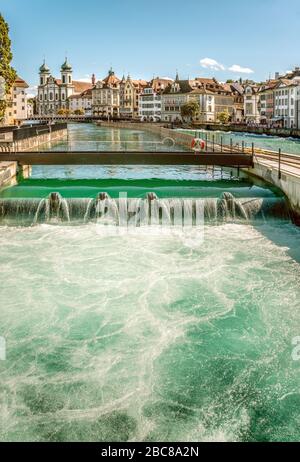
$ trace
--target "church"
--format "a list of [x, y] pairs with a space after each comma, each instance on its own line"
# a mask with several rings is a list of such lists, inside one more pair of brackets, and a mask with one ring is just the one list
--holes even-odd
[[73, 74], [72, 66], [68, 62], [67, 57], [61, 67], [61, 78], [59, 79], [53, 77], [49, 68], [46, 64], [45, 61], [39, 69], [39, 82], [37, 100], [37, 112], [41, 117], [42, 115], [53, 116], [57, 115], [59, 110], [64, 109], [69, 109], [69, 98], [75, 95], [79, 95], [93, 87], [93, 83], [82, 82], [73, 80], [72, 76]]

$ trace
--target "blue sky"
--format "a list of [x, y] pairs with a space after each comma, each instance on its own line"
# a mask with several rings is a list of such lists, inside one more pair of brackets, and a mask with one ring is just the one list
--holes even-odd
[[251, 0], [232, 0], [211, 2], [200, 0], [110, 0], [80, 0], [0, 0], [0, 10], [10, 25], [14, 56], [14, 65], [20, 75], [33, 87], [38, 81], [38, 68], [44, 56], [54, 75], [59, 75], [59, 69], [66, 53], [73, 67], [75, 79], [87, 79], [94, 72], [97, 78], [104, 78], [111, 64], [118, 75], [130, 73], [133, 77], [150, 79], [155, 75], [174, 77], [177, 68], [181, 78], [215, 75], [220, 81], [229, 78], [250, 77], [257, 80], [264, 79], [278, 71], [284, 72], [300, 64], [300, 0]]

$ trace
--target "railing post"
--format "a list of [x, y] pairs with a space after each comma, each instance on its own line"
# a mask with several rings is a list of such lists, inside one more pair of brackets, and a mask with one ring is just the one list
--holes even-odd
[[233, 141], [231, 137], [230, 142], [230, 150], [232, 154], [233, 152]]
[[252, 168], [254, 168], [254, 155], [255, 151], [254, 147], [254, 143], [252, 143]]
[[208, 152], [208, 136], [207, 131], [205, 135], [206, 141], [206, 152]]
[[223, 151], [223, 138], [221, 135], [221, 143], [220, 141], [221, 149], [221, 154]]
[[213, 134], [213, 152], [215, 152], [215, 137]]
[[242, 153], [244, 153], [245, 147], [244, 141], [242, 141]]
[[278, 179], [281, 180], [281, 148], [279, 148], [278, 166]]

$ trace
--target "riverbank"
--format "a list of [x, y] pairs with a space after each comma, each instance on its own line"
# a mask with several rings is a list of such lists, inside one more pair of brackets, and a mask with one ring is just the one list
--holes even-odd
[[191, 129], [214, 131], [233, 132], [246, 133], [260, 135], [274, 136], [290, 138], [291, 137], [300, 139], [300, 130], [295, 129], [277, 128], [269, 128], [261, 126], [257, 127], [251, 127], [246, 125], [236, 124], [225, 125], [215, 124], [192, 124]]

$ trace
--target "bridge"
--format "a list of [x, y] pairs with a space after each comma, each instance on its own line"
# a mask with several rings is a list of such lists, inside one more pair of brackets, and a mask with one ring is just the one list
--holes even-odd
[[155, 151], [151, 152], [143, 151], [125, 151], [121, 152], [99, 151], [52, 151], [34, 152], [30, 151], [26, 152], [6, 152], [0, 153], [0, 162], [5, 161], [10, 161], [17, 162], [20, 166], [27, 165], [171, 165], [217, 166], [224, 167], [239, 167], [244, 168], [253, 166], [253, 154], [244, 153], [233, 150], [229, 152], [217, 152], [215, 151], [199, 153], [183, 151], [175, 151], [161, 152]]
[[35, 115], [30, 117], [30, 121], [49, 122], [61, 122], [65, 123], [70, 122], [68, 123], [77, 122], [89, 122], [106, 121], [106, 122], [119, 121], [117, 122], [123, 121], [130, 122], [132, 119], [124, 117], [114, 117], [112, 116], [108, 118], [107, 116], [85, 115], [77, 115], [71, 114], [66, 116], [64, 115]]

